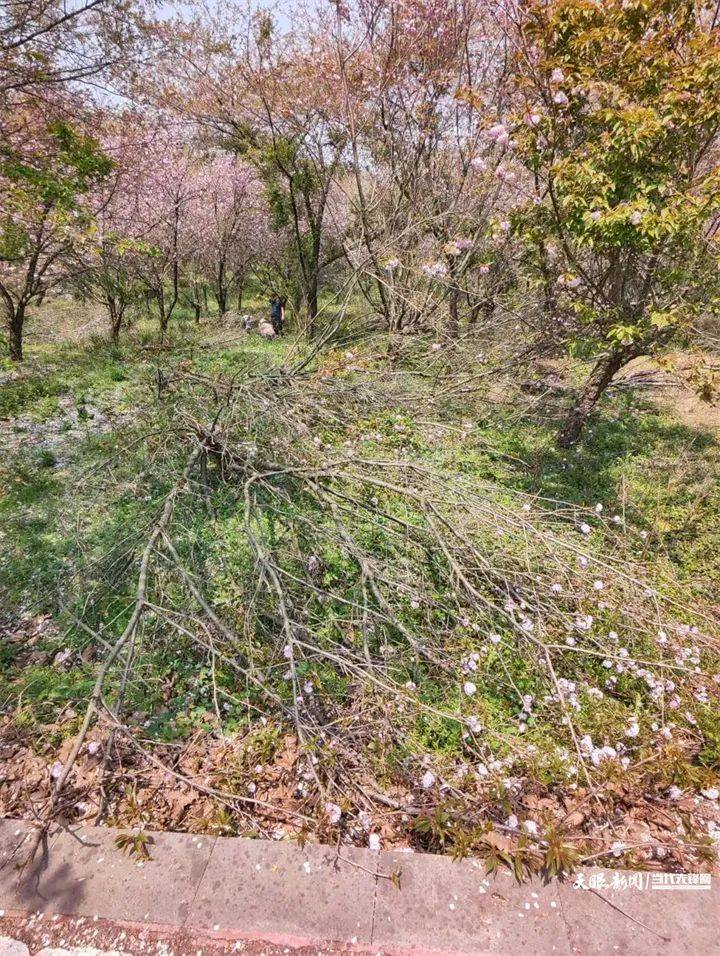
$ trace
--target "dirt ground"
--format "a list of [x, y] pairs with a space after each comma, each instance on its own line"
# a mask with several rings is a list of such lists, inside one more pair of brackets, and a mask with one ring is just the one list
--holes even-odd
[[720, 403], [716, 393], [713, 400], [705, 400], [702, 395], [704, 388], [710, 388], [715, 380], [715, 388], [720, 382], [720, 369], [705, 355], [677, 352], [669, 355], [661, 364], [654, 358], [643, 357], [631, 362], [617, 380], [617, 385], [635, 387], [657, 405], [687, 427], [720, 434]]

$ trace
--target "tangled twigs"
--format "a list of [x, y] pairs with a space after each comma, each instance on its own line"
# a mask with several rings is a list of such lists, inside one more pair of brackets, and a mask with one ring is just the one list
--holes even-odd
[[[244, 490], [245, 512], [245, 532], [254, 552], [263, 577], [269, 581], [278, 598], [278, 607], [282, 621], [282, 632], [289, 652], [288, 657], [291, 673], [294, 705], [293, 714], [298, 738], [302, 744], [306, 746], [306, 737], [300, 716], [299, 703], [300, 693], [296, 664], [295, 637], [292, 623], [290, 619], [286, 595], [281, 581], [273, 564], [269, 559], [261, 542], [253, 530], [252, 521], [252, 486], [257, 479], [254, 475], [245, 482]], [[322, 794], [325, 789], [312, 761], [310, 765], [318, 788]]]
[[170, 538], [163, 529], [162, 534], [164, 545], [193, 597], [200, 606], [217, 631], [233, 645], [235, 661], [239, 666], [244, 668], [247, 662], [244, 656], [239, 650], [237, 637], [218, 617], [190, 576], [183, 567], [179, 556]]
[[101, 702], [104, 682], [113, 664], [123, 650], [134, 638], [146, 604], [150, 560], [156, 545], [170, 523], [176, 501], [185, 486], [192, 471], [204, 450], [201, 445], [193, 449], [180, 476], [166, 497], [160, 517], [154, 526], [142, 553], [137, 580], [133, 610], [126, 626], [108, 654], [99, 671], [79, 730], [72, 748], [57, 778], [50, 798], [30, 838], [30, 844], [23, 868], [32, 862], [39, 846], [45, 839], [49, 828], [55, 817], [64, 789]]
[[233, 809], [237, 809], [239, 805], [246, 804], [281, 816], [285, 815], [307, 824], [313, 822], [311, 818], [288, 807], [281, 807], [248, 795], [240, 795], [226, 792], [210, 786], [190, 776], [181, 773], [161, 760], [146, 747], [141, 744], [129, 728], [118, 719], [105, 701], [101, 698], [100, 703], [106, 718], [114, 730], [123, 734], [131, 746], [153, 765], [180, 782], [191, 788], [216, 799], [221, 803]]
[[[701, 607], [692, 612], [652, 585], [624, 528], [590, 509], [513, 490], [455, 459], [455, 443], [472, 441], [446, 404], [428, 417], [421, 390], [436, 387], [402, 373], [325, 377], [339, 362], [335, 352], [302, 376], [255, 374], [229, 384], [182, 372], [173, 378], [173, 431], [162, 451], [174, 455], [178, 434], [198, 445], [200, 457], [186, 484], [182, 508], [141, 530], [145, 550], [134, 597], [123, 590], [111, 606], [132, 619], [115, 643], [104, 581], [72, 618], [91, 638], [105, 662], [71, 758], [75, 760], [87, 729], [102, 707], [102, 726], [140, 752], [148, 791], [130, 801], [115, 787], [112, 810], [115, 819], [168, 810], [162, 794], [165, 773], [199, 792], [182, 812], [187, 828], [211, 826], [265, 830], [273, 820], [328, 842], [367, 842], [370, 833], [428, 848], [480, 853], [486, 826], [540, 855], [555, 831], [561, 844], [587, 841], [599, 850], [624, 837], [629, 846], [661, 846], [660, 824], [645, 842], [637, 819], [631, 832], [619, 811], [619, 787], [657, 794], [648, 815], [665, 799], [662, 827], [678, 817], [665, 797], [671, 779], [651, 779], [668, 745], [687, 748], [686, 764], [703, 744], [702, 729], [684, 720], [695, 701], [713, 701], [714, 637]], [[72, 769], [66, 760], [61, 785], [45, 810], [57, 817]], [[76, 769], [77, 779], [90, 779], [99, 765], [86, 748]], [[451, 447], [435, 438], [447, 426], [453, 431]], [[127, 683], [127, 714], [117, 705]], [[120, 667], [133, 647], [132, 669]]]

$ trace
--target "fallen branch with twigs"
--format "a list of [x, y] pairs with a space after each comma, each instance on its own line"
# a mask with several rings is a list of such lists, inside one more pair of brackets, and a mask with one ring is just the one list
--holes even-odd
[[[442, 420], [456, 392], [446, 380], [437, 387], [436, 421], [416, 426], [410, 400], [394, 374], [325, 379], [305, 361], [294, 369], [232, 382], [177, 370], [163, 385], [174, 404], [178, 439], [193, 448], [142, 548], [129, 618], [116, 640], [85, 625], [90, 641], [97, 634], [98, 672], [85, 714], [46, 806], [39, 812], [36, 848], [52, 820], [79, 800], [72, 776], [92, 729], [104, 749], [102, 820], [128, 820], [128, 799], [111, 781], [125, 758], [135, 785], [149, 769], [202, 798], [205, 827], [272, 830], [273, 815], [291, 832], [362, 843], [372, 836], [460, 853], [478, 853], [523, 873], [533, 868], [563, 869], [586, 857], [700, 864], [712, 854], [700, 824], [680, 841], [667, 768], [675, 761], [689, 767], [704, 741], [689, 701], [718, 698], [717, 621], [711, 608], [690, 607], [646, 578], [644, 569], [628, 560], [624, 540], [632, 529], [572, 505], [532, 498], [462, 473], [412, 451]], [[137, 640], [141, 622], [152, 646], [193, 658], [207, 673], [211, 733], [222, 745], [223, 761], [193, 773], [159, 754], [163, 744], [142, 735], [126, 704], [148, 650]], [[400, 395], [409, 413], [395, 428], [359, 424], [398, 404]], [[189, 529], [201, 509], [212, 531], [202, 541]], [[235, 741], [224, 743], [227, 714], [234, 714]], [[698, 786], [711, 786], [699, 770]]]

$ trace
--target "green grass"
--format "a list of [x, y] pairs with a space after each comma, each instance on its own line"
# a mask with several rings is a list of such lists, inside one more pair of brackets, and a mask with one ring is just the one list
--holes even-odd
[[99, 403], [112, 397], [114, 407], [132, 402], [129, 384], [138, 377], [138, 356], [134, 350], [102, 343], [92, 348], [75, 345], [62, 345], [30, 349], [26, 362], [17, 370], [7, 362], [0, 365], [0, 371], [16, 371], [17, 378], [5, 382], [0, 389], [0, 418], [27, 417], [36, 422], [46, 421], [58, 411], [60, 397], [73, 398], [80, 403], [92, 400]]
[[[637, 556], [651, 564], [672, 566], [692, 590], [709, 597], [720, 568], [720, 490], [717, 482], [719, 445], [711, 435], [692, 431], [651, 406], [622, 397], [607, 403], [583, 445], [567, 454], [554, 447], [554, 424], [486, 410], [458, 440], [457, 430], [448, 430], [440, 440], [429, 440], [428, 429], [404, 409], [393, 409], [319, 433], [323, 440], [341, 446], [349, 433], [382, 435], [382, 441], [369, 440], [362, 445], [363, 453], [398, 453], [402, 447], [436, 467], [482, 481], [490, 479], [526, 493], [590, 507], [602, 502], [606, 516], [619, 512], [636, 527], [647, 530], [648, 538], [636, 540]], [[72, 450], [72, 460], [58, 469], [53, 451], [24, 450], [1, 466], [0, 516], [8, 545], [0, 564], [12, 604], [19, 606], [33, 593], [40, 608], [52, 606], [52, 588], [74, 548], [63, 521], [97, 490], [93, 479], [79, 479], [134, 438], [134, 429], [125, 427], [120, 435], [91, 436]], [[63, 398], [120, 411], [140, 406], [138, 434], [150, 425], [144, 415], [151, 403], [155, 362], [139, 356], [132, 346], [56, 346], [48, 370], [49, 346], [33, 356], [17, 378], [0, 387], [0, 414], [7, 419], [26, 417], [38, 423], [52, 418]], [[163, 489], [163, 481], [142, 478], [149, 461], [140, 450], [121, 463], [112, 492], [84, 516], [83, 563], [91, 564], [146, 519]], [[199, 373], [239, 379], [280, 365], [289, 348], [289, 340], [267, 341], [254, 337], [220, 350], [198, 349], [191, 362]], [[155, 403], [152, 414], [162, 422], [171, 410]], [[224, 539], [221, 523], [212, 530], [220, 547]], [[186, 340], [179, 342], [181, 360], [185, 360]], [[203, 341], [204, 329], [193, 340]]]
[[529, 493], [589, 507], [602, 503], [605, 516], [619, 514], [636, 528], [647, 532], [647, 539], [636, 538], [637, 557], [657, 566], [667, 562], [680, 574], [687, 587], [710, 599], [720, 576], [720, 442], [713, 434], [689, 428], [646, 401], [625, 397], [606, 402], [581, 445], [568, 453], [554, 446], [554, 430], [527, 421], [494, 430], [496, 449], [522, 459], [526, 464], [505, 469], [505, 477], [513, 486]]

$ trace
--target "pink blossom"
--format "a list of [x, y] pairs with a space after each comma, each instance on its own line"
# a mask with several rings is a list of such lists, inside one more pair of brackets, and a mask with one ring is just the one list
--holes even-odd
[[486, 136], [489, 140], [498, 144], [499, 145], [507, 145], [509, 142], [509, 132], [506, 126], [501, 123], [496, 124], [486, 131]]
[[335, 824], [339, 823], [342, 816], [342, 809], [336, 804], [331, 802], [325, 803], [325, 809], [328, 817], [331, 823]]
[[430, 263], [424, 263], [421, 270], [428, 276], [432, 278], [444, 278], [447, 274], [447, 267], [444, 263], [438, 262], [434, 262]]

